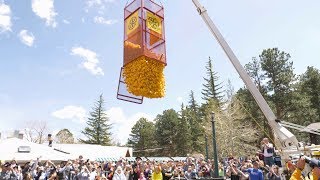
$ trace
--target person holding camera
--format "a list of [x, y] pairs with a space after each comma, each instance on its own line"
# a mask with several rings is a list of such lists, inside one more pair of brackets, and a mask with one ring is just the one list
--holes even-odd
[[279, 167], [276, 165], [273, 166], [269, 168], [269, 172], [267, 174], [268, 180], [281, 180], [281, 176], [279, 171]]
[[232, 180], [240, 180], [240, 175], [241, 175], [238, 171], [236, 163], [235, 164], [234, 160], [230, 160], [229, 163], [229, 165], [226, 171], [226, 173], [227, 177], [231, 179]]
[[12, 165], [8, 162], [1, 166], [2, 170], [0, 176], [0, 180], [18, 180], [18, 176], [14, 170]]
[[82, 165], [81, 170], [76, 177], [77, 179], [82, 180], [89, 180], [90, 176], [90, 173], [87, 167], [85, 166], [83, 166]]
[[69, 159], [68, 161], [61, 161], [60, 165], [57, 169], [57, 175], [59, 179], [65, 179], [67, 178], [67, 174], [70, 172], [72, 163]]
[[170, 166], [167, 164], [163, 164], [162, 169], [163, 169], [162, 172], [163, 180], [170, 180], [173, 175], [173, 174], [171, 166]]
[[274, 164], [274, 160], [273, 157], [274, 153], [274, 149], [273, 144], [269, 142], [268, 138], [264, 138], [262, 141], [263, 154], [264, 158], [264, 164], [269, 166], [270, 167]]
[[173, 178], [176, 179], [176, 178], [179, 179], [183, 177], [184, 177], [183, 167], [182, 166], [178, 164], [177, 167], [176, 166], [173, 172]]
[[312, 172], [311, 172], [304, 177], [302, 174], [302, 172], [305, 167], [306, 162], [304, 158], [303, 157], [299, 159], [296, 165], [296, 168], [292, 175], [291, 174], [290, 180], [299, 180], [303, 179], [310, 180], [319, 180], [320, 178], [320, 168], [317, 166], [313, 167], [313, 168]]

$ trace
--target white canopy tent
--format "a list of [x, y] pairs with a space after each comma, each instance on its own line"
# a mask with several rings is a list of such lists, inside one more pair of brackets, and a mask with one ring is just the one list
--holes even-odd
[[70, 158], [68, 154], [56, 151], [54, 149], [47, 146], [46, 145], [38, 144], [30, 142], [16, 138], [8, 138], [10, 139], [5, 139], [0, 141], [0, 160], [5, 161], [9, 161], [14, 159], [18, 161], [26, 161], [35, 160], [38, 158], [36, 157], [41, 157], [41, 160], [47, 160], [58, 161], [67, 160]]
[[173, 160], [169, 157], [147, 157], [148, 160], [152, 161], [161, 162], [166, 162], [171, 161]]

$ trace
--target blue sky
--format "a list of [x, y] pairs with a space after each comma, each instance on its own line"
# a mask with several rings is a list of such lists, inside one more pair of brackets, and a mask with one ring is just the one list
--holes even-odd
[[[206, 74], [204, 67], [209, 55], [213, 58], [215, 68], [225, 85], [229, 78], [236, 89], [244, 85], [234, 69], [196, 11], [191, 0], [162, 0], [165, 10], [166, 36], [168, 65], [165, 70], [167, 89], [165, 98], [152, 100], [146, 99], [142, 105], [133, 104], [117, 100], [116, 95], [119, 73], [123, 57], [123, 10], [126, 0], [70, 0], [66, 1], [58, 0], [0, 0], [0, 131], [5, 131], [13, 129], [23, 129], [28, 121], [35, 121], [42, 120], [47, 121], [50, 131], [54, 133], [63, 128], [70, 128], [78, 138], [80, 130], [85, 127], [85, 118], [93, 103], [100, 93], [104, 94], [108, 114], [114, 126], [114, 138], [118, 141], [125, 142], [132, 126], [142, 115], [151, 119], [164, 110], [170, 108], [179, 109], [181, 103], [187, 101], [190, 90], [194, 90], [199, 101], [201, 100], [202, 77]], [[277, 47], [291, 54], [296, 73], [303, 73], [308, 65], [320, 68], [320, 20], [319, 1], [312, 1], [304, 2], [297, 0], [259, 0], [225, 1], [201, 0], [203, 4], [243, 65], [249, 61], [254, 56], [258, 56], [264, 48]]]

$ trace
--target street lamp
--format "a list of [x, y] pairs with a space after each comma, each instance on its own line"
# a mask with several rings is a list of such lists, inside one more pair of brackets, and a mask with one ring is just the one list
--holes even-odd
[[214, 172], [214, 177], [216, 178], [220, 177], [219, 176], [218, 167], [219, 169], [218, 162], [217, 147], [216, 141], [215, 128], [215, 122], [214, 117], [215, 119], [215, 113], [213, 112], [211, 112], [211, 119], [212, 125], [213, 141], [213, 147], [214, 163], [214, 167], [215, 165]]

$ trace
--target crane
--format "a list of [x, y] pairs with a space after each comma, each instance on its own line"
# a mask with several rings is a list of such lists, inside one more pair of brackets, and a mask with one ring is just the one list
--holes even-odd
[[284, 127], [278, 123], [275, 115], [257, 88], [255, 84], [254, 84], [236, 56], [215, 25], [209, 16], [205, 8], [200, 4], [198, 0], [193, 0], [193, 2], [197, 8], [197, 10], [202, 17], [205, 22], [216, 39], [223, 49], [226, 54], [238, 73], [248, 89], [252, 95], [268, 121], [269, 124], [274, 131], [276, 136], [279, 140], [282, 148], [291, 149], [298, 146], [298, 141], [294, 135]]
[[[248, 74], [245, 70], [236, 56], [222, 35], [209, 16], [206, 9], [202, 6], [198, 0], [192, 0], [199, 14], [208, 27], [211, 32], [222, 48], [228, 57], [230, 61], [238, 73], [255, 100], [261, 110], [266, 118], [270, 126], [274, 133], [277, 147], [279, 148], [279, 153], [281, 156], [282, 162], [284, 165], [285, 160], [289, 160], [293, 154], [299, 154], [307, 150], [312, 150], [312, 147], [301, 146], [297, 139], [295, 135], [290, 132], [286, 127], [297, 129], [303, 127], [292, 123], [284, 122], [280, 122], [275, 115], [268, 104], [259, 91], [256, 86], [253, 82]], [[309, 133], [320, 134], [320, 132], [315, 130], [309, 130]]]

